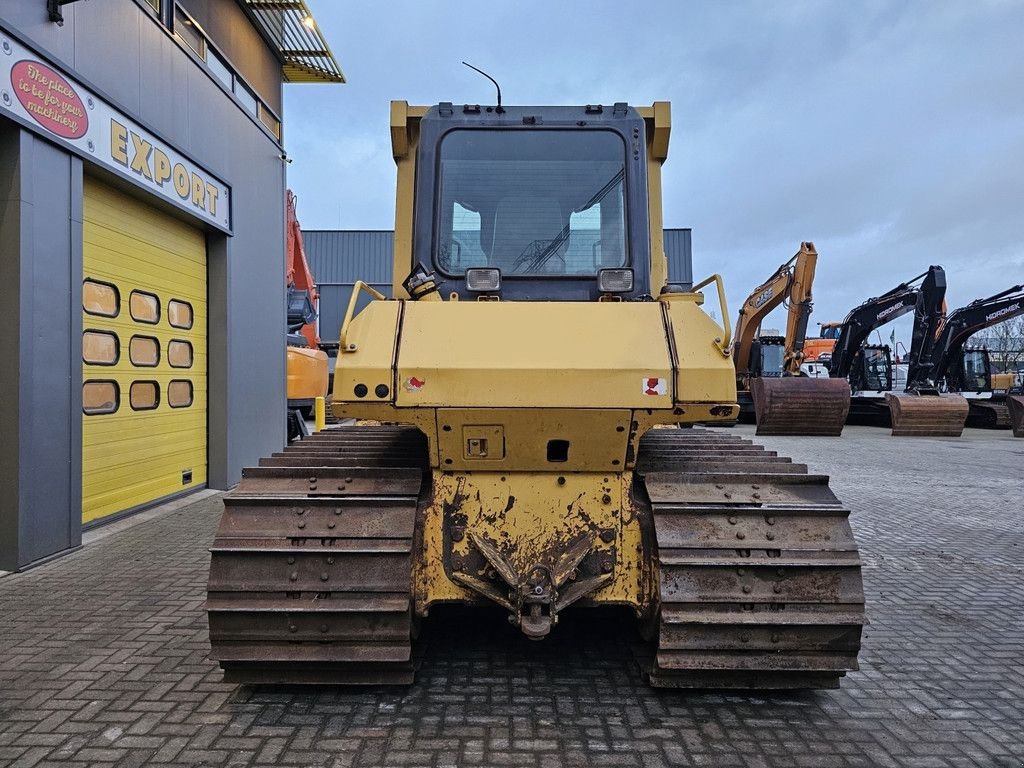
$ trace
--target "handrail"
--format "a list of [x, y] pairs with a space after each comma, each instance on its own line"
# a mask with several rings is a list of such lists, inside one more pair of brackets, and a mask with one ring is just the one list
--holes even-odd
[[365, 291], [374, 298], [380, 300], [386, 300], [386, 296], [373, 288], [369, 285], [361, 280], [357, 280], [354, 285], [341, 328], [339, 338], [339, 350], [344, 353], [355, 352], [357, 348], [355, 344], [348, 344], [347, 339], [348, 329], [352, 319], [360, 291]]
[[725, 335], [714, 340], [715, 345], [719, 348], [723, 355], [730, 356], [730, 347], [732, 339], [732, 331], [724, 288], [721, 276], [716, 273], [692, 287], [691, 291], [695, 293], [712, 282], [716, 284], [722, 315], [722, 327]]

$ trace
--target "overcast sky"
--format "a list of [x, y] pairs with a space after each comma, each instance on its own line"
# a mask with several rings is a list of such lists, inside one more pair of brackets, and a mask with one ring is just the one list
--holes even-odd
[[[695, 277], [722, 272], [733, 314], [739, 302], [797, 250], [801, 240], [813, 240], [819, 252], [813, 323], [840, 319], [855, 305], [938, 263], [946, 267], [950, 309], [1024, 280], [1024, 2], [660, 2], [626, 3], [607, 0], [508, 2], [351, 2], [307, 0], [349, 80], [345, 85], [286, 85], [285, 123], [290, 185], [299, 197], [299, 219], [305, 228], [393, 228], [395, 177], [388, 132], [388, 101], [493, 103], [493, 86], [460, 64], [464, 58], [499, 79], [505, 104], [672, 103], [673, 127], [669, 157], [663, 172], [666, 227], [692, 227]], [[909, 345], [909, 318], [896, 324], [897, 339]], [[767, 325], [781, 328], [784, 319], [775, 314]]]

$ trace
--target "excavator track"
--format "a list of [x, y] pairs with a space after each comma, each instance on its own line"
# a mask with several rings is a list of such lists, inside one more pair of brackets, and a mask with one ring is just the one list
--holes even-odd
[[1007, 429], [1011, 427], [1011, 416], [1007, 401], [977, 400], [972, 398], [969, 402], [969, 412], [966, 423], [970, 427], [990, 429]]
[[954, 394], [936, 394], [896, 393], [887, 392], [885, 399], [890, 411], [893, 436], [918, 436], [957, 437], [961, 436], [967, 420], [970, 406], [964, 397]]
[[412, 682], [412, 558], [417, 508], [427, 467], [425, 438], [416, 429], [390, 426], [338, 427], [310, 436], [244, 470], [240, 486], [225, 498], [225, 510], [213, 544], [207, 604], [212, 658], [220, 662], [228, 682], [265, 683], [407, 684]]
[[751, 379], [751, 391], [757, 423], [756, 435], [825, 436], [840, 436], [848, 415], [851, 399], [850, 387], [846, 379], [795, 376], [775, 378], [759, 377]]
[[830, 491], [827, 476], [807, 474], [807, 468], [739, 437], [699, 429], [653, 430], [642, 438], [636, 470], [650, 504], [657, 558], [658, 594], [656, 646], [647, 672], [655, 687], [773, 689], [835, 688], [846, 671], [855, 670], [865, 616], [859, 553], [848, 520], [849, 512]]

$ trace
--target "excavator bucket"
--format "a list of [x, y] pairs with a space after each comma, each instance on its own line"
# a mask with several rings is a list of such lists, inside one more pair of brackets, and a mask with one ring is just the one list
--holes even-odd
[[922, 394], [908, 393], [886, 393], [885, 397], [890, 410], [893, 436], [941, 436], [958, 437], [962, 434], [969, 411], [968, 401], [960, 395], [952, 394]]
[[1020, 395], [1011, 395], [1007, 397], [1007, 404], [1009, 409], [1011, 425], [1014, 437], [1020, 438], [1024, 438], [1024, 396]]
[[851, 395], [849, 384], [845, 379], [797, 377], [769, 378], [763, 377], [750, 380], [757, 424], [756, 435], [821, 436], [840, 436], [850, 407]]

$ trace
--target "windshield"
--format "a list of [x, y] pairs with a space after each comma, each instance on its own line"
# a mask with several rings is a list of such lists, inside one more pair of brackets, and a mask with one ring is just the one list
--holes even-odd
[[987, 355], [984, 350], [966, 350], [964, 354], [964, 389], [983, 391], [988, 388], [988, 374]]
[[866, 348], [862, 350], [863, 358], [864, 388], [868, 390], [883, 391], [888, 391], [892, 389], [892, 376], [891, 365], [889, 356], [884, 349]]
[[583, 276], [596, 274], [599, 269], [623, 266], [626, 262], [624, 195], [625, 144], [617, 133], [605, 130], [463, 130], [450, 131], [441, 141], [439, 158], [440, 185], [436, 253], [437, 266], [445, 275], [461, 275], [467, 268], [489, 266], [500, 268], [503, 275]]

